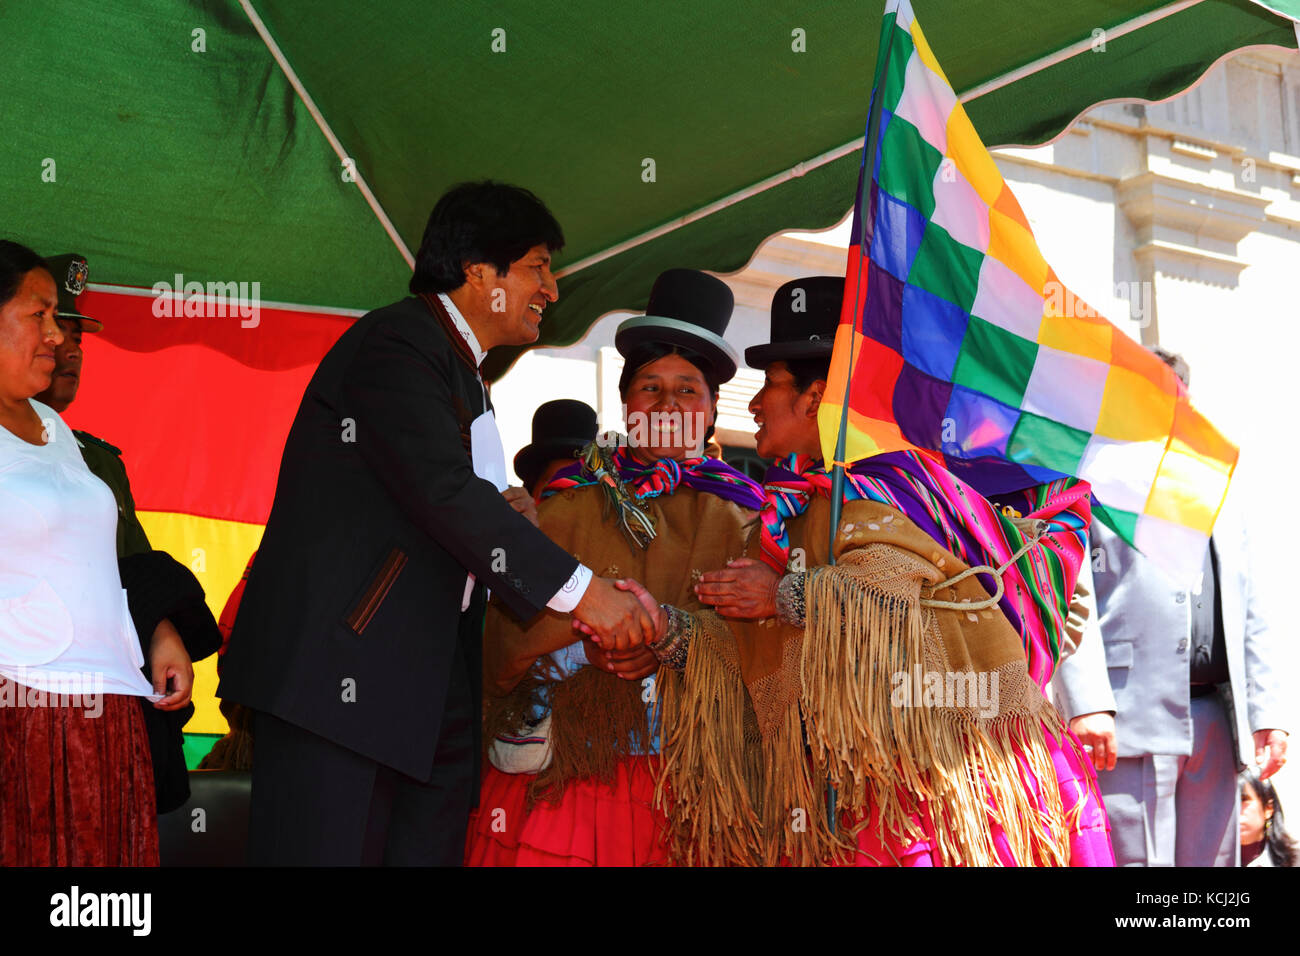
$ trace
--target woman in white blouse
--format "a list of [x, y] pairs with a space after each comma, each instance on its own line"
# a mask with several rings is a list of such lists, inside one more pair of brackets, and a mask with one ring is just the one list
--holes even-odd
[[0, 865], [156, 865], [158, 858], [154, 792], [148, 742], [135, 696], [152, 697], [161, 709], [178, 709], [189, 700], [189, 659], [177, 637], [156, 633], [148, 654], [153, 683], [142, 675], [144, 660], [119, 577], [115, 545], [117, 511], [112, 493], [85, 465], [71, 430], [53, 410], [30, 398], [49, 386], [62, 333], [56, 321], [57, 289], [45, 263], [31, 250], [14, 242], [0, 242]]

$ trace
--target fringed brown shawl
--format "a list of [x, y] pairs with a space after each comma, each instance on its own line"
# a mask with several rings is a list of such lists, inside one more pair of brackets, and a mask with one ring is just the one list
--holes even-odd
[[[549, 654], [576, 642], [569, 616], [546, 610], [525, 626], [494, 601], [488, 610], [484, 638], [484, 668], [487, 742], [499, 731], [516, 731], [535, 703], [549, 701], [552, 716], [551, 733], [552, 762], [530, 785], [530, 799], [558, 800], [566, 781], [587, 776], [611, 781], [619, 758], [651, 750], [643, 685], [586, 665], [570, 676], [560, 674]], [[703, 493], [682, 485], [671, 494], [648, 499], [642, 505], [656, 520], [657, 536], [644, 551], [631, 545], [605, 510], [603, 492], [596, 486], [565, 490], [545, 499], [538, 508], [541, 529], [599, 576], [637, 579], [660, 601], [688, 611], [702, 610], [692, 588], [700, 575], [744, 554], [756, 524], [756, 514], [711, 494]]]
[[[678, 862], [706, 864], [817, 864], [847, 857], [850, 836], [869, 823], [873, 809], [889, 843], [901, 847], [925, 836], [921, 822], [936, 836], [940, 858], [946, 864], [997, 865], [993, 822], [1003, 831], [1017, 862], [1067, 864], [1072, 820], [1061, 805], [1043, 726], [1061, 743], [1062, 721], [1029, 677], [1020, 638], [994, 604], [975, 576], [935, 589], [967, 568], [894, 508], [866, 500], [846, 503], [835, 541], [836, 566], [826, 566], [830, 503], [818, 499], [790, 527], [792, 554], [807, 563], [807, 629], [802, 631], [777, 622], [724, 622], [711, 612], [702, 613], [684, 675], [663, 673], [660, 689], [664, 726], [661, 798], [671, 818], [670, 849]], [[824, 810], [827, 781], [836, 787], [841, 826], [831, 833]], [[916, 700], [910, 689], [939, 674], [939, 700]], [[1037, 804], [1023, 781], [1017, 753], [1040, 784]], [[996, 702], [953, 695], [976, 687], [997, 689]], [[976, 605], [962, 610], [934, 606], [935, 602]]]

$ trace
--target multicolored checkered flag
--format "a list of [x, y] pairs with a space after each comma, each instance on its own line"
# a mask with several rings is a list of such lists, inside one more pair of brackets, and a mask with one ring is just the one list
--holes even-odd
[[906, 0], [890, 0], [886, 7], [866, 140], [875, 164], [860, 177], [841, 323], [819, 422], [826, 461], [849, 464], [878, 453], [913, 447], [942, 452], [948, 469], [989, 496], [1072, 475], [1092, 483], [1096, 516], [1166, 569], [1179, 576], [1199, 574], [1206, 545], [1237, 459], [1237, 450], [1190, 404], [1186, 390], [1165, 364], [1069, 292], [1045, 260], [1023, 213], [938, 64]]

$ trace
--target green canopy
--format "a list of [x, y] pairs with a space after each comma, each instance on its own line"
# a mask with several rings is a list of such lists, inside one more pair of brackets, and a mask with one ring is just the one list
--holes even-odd
[[[774, 232], [830, 226], [851, 206], [883, 0], [820, 4], [710, 0], [480, 4], [258, 0], [135, 0], [129, 5], [46, 0], [0, 6], [0, 59], [8, 73], [0, 173], [6, 234], [47, 253], [76, 250], [92, 260], [94, 281], [148, 287], [159, 281], [259, 282], [262, 301], [365, 310], [399, 298], [431, 204], [452, 182], [489, 176], [530, 187], [551, 206], [566, 230], [558, 304], [547, 312], [541, 344], [570, 344], [605, 311], [643, 306], [654, 275], [672, 265], [733, 272]], [[1116, 98], [1161, 99], [1183, 90], [1226, 53], [1255, 43], [1295, 47], [1300, 0], [1069, 0], [912, 0], [935, 52], [987, 144], [1046, 142], [1095, 102]]]

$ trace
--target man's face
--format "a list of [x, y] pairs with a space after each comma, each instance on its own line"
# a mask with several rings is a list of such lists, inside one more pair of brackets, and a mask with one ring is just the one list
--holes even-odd
[[556, 281], [550, 270], [551, 256], [546, 244], [539, 244], [530, 249], [522, 258], [513, 262], [505, 275], [499, 275], [493, 266], [485, 264], [482, 274], [487, 307], [494, 333], [494, 345], [524, 345], [537, 341], [544, 308], [559, 298]]
[[777, 361], [767, 367], [763, 386], [749, 404], [749, 409], [759, 427], [756, 436], [756, 450], [760, 457], [771, 459], [781, 458], [797, 452], [811, 453], [818, 444], [816, 409], [820, 400], [820, 390], [816, 383], [801, 393], [785, 362]]
[[30, 271], [22, 279], [14, 296], [0, 307], [0, 390], [10, 398], [23, 399], [33, 397], [48, 387], [55, 367], [55, 351], [64, 338], [55, 318], [57, 307], [57, 291], [54, 281], [45, 269], [38, 268]]
[[55, 350], [55, 366], [50, 386], [35, 398], [61, 414], [74, 402], [79, 386], [83, 355], [81, 346], [82, 332], [79, 322], [74, 319], [58, 318], [58, 325], [63, 334], [63, 341]]

